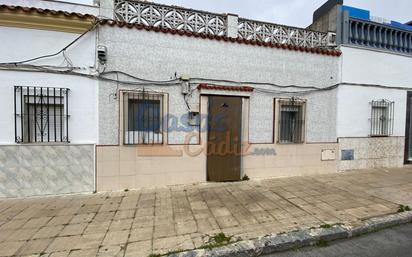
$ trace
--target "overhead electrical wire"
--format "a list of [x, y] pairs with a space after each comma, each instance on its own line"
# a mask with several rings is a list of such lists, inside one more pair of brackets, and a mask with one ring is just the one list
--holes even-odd
[[[67, 70], [59, 70], [64, 67], [54, 67], [57, 69], [50, 68], [50, 66], [42, 66], [26, 64], [19, 65], [3, 64], [0, 63], [0, 70], [5, 70], [27, 72], [41, 72], [79, 76], [94, 79], [122, 84], [138, 86], [172, 86], [181, 85], [180, 79], [176, 79], [165, 81], [157, 81], [139, 78], [124, 72], [116, 71], [109, 71], [102, 74], [95, 75], [78, 72], [69, 69]], [[342, 85], [353, 86], [372, 87], [397, 90], [408, 90], [412, 89], [408, 87], [392, 86], [388, 86], [376, 84], [353, 83], [343, 82], [324, 87], [290, 85], [280, 85], [272, 83], [254, 82], [239, 82], [227, 80], [223, 80], [203, 78], [193, 78], [189, 80], [191, 84], [196, 84], [197, 82], [213, 84], [214, 83], [228, 83], [234, 85], [265, 85], [284, 89], [289, 88], [304, 89], [296, 91], [276, 90], [256, 88], [254, 89], [257, 91], [265, 93], [277, 94], [281, 93], [290, 94], [295, 94], [310, 93], [318, 91], [323, 91], [332, 90]], [[130, 81], [108, 78], [104, 76], [109, 74], [122, 74], [143, 82]]]
[[71, 75], [106, 81], [123, 84], [129, 85], [140, 86], [163, 86], [180, 85], [181, 83], [177, 81], [164, 82], [160, 81], [161, 82], [153, 81], [142, 82], [128, 81], [118, 80], [105, 77], [99, 75], [95, 75], [78, 72], [73, 71], [69, 70], [56, 70], [40, 66], [32, 65], [20, 65], [16, 66], [8, 64], [9, 65], [4, 65], [0, 64], [0, 70], [14, 71], [27, 72], [42, 72], [54, 74]]
[[[67, 45], [60, 50], [55, 53], [36, 57], [24, 60], [15, 62], [10, 62], [0, 63], [0, 65], [6, 65], [4, 64], [15, 65], [22, 64], [46, 58], [48, 58], [56, 56], [62, 53], [64, 54], [65, 51], [79, 40], [88, 33], [96, 28], [98, 21], [96, 20], [89, 29], [84, 32], [72, 41]], [[66, 58], [66, 56], [64, 56], [67, 62], [68, 61], [70, 63]]]
[[[119, 71], [110, 71], [101, 73], [97, 75], [87, 74], [79, 72], [76, 72], [70, 69], [66, 70], [55, 70], [48, 67], [26, 64], [16, 66], [4, 65], [0, 64], [0, 70], [26, 71], [41, 72], [45, 72], [57, 74], [73, 75], [78, 76], [84, 77], [117, 83], [129, 85], [142, 86], [158, 86], [179, 85], [181, 84], [180, 79], [158, 81], [139, 78], [135, 76]], [[219, 80], [203, 78], [198, 78], [194, 80], [200, 80], [204, 83], [217, 83], [221, 82], [230, 83], [238, 85], [240, 84], [245, 85], [254, 85], [258, 84], [261, 85], [265, 85], [283, 88], [288, 88], [292, 87], [301, 89], [300, 87], [295, 85], [284, 86], [280, 86], [275, 84], [270, 83], [244, 82], [237, 82], [225, 80]], [[121, 74], [143, 82], [129, 81], [119, 79], [119, 74]], [[324, 90], [327, 88], [306, 87], [302, 87], [302, 89], [306, 89], [304, 92], [308, 91], [308, 89], [317, 90]], [[107, 75], [112, 74], [116, 75], [116, 79], [109, 78], [103, 75]], [[272, 92], [269, 90], [255, 88], [255, 90], [266, 92]], [[297, 93], [300, 91], [283, 91], [286, 93]], [[190, 79], [191, 84], [196, 83], [196, 81], [191, 81], [195, 79]], [[18, 67], [24, 68], [19, 70]], [[60, 69], [62, 67], [57, 67]]]
[[[100, 21], [100, 19], [96, 19], [90, 28], [84, 32], [60, 50], [55, 53], [36, 57], [16, 62], [8, 62], [0, 63], [0, 70], [35, 72], [41, 72], [79, 76], [94, 79], [128, 85], [141, 86], [172, 86], [181, 85], [181, 80], [177, 78], [168, 80], [152, 80], [140, 78], [123, 71], [114, 70], [98, 72], [97, 75], [78, 72], [74, 70], [81, 70], [81, 67], [75, 67], [70, 59], [66, 54], [65, 51], [73, 45], [85, 35], [96, 28]], [[232, 85], [245, 85], [270, 86], [281, 90], [259, 88], [255, 88], [256, 91], [271, 94], [303, 94], [321, 91], [331, 90], [343, 85], [374, 87], [389, 89], [410, 90], [408, 87], [395, 87], [373, 84], [348, 83], [344, 82], [325, 87], [290, 85], [282, 85], [266, 82], [237, 81], [221, 79], [197, 78], [195, 77], [190, 79], [190, 84], [203, 83], [207, 83], [211, 84], [218, 83], [222, 83]], [[64, 67], [59, 66], [26, 64], [34, 61], [52, 57], [59, 55], [62, 54], [67, 65]], [[119, 80], [119, 74], [132, 79], [136, 81], [124, 80]], [[106, 77], [114, 74], [116, 75], [116, 79]], [[297, 89], [292, 91], [287, 91], [288, 87], [290, 89]], [[188, 106], [187, 99], [185, 100], [185, 101]]]

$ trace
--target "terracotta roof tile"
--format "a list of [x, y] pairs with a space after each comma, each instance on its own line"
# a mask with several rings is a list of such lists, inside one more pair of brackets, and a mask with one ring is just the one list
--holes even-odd
[[236, 43], [243, 44], [262, 46], [266, 47], [286, 49], [290, 50], [303, 52], [324, 55], [333, 56], [337, 57], [341, 55], [341, 51], [332, 49], [314, 48], [299, 46], [282, 44], [243, 39], [239, 38], [231, 38], [224, 36], [220, 36], [201, 33], [165, 28], [149, 26], [141, 24], [136, 24], [113, 20], [107, 19], [103, 19], [105, 20], [100, 20], [100, 24], [103, 25], [122, 27], [126, 27], [130, 29], [135, 28], [141, 30], [151, 31], [172, 34], [176, 34], [181, 36], [185, 36], [199, 38], [214, 40]]
[[[207, 39], [235, 43], [261, 46], [265, 47], [278, 48], [309, 53], [333, 56], [340, 56], [342, 51], [320, 48], [313, 48], [298, 46], [259, 41], [236, 38], [230, 38], [226, 36], [220, 36], [201, 33], [157, 27], [143, 25], [143, 24], [126, 23], [126, 22], [105, 19], [99, 21], [101, 25], [105, 25], [131, 28], [135, 28], [140, 30], [144, 30], [158, 32], [191, 37]], [[28, 13], [34, 13], [56, 15], [62, 15], [70, 17], [76, 17], [82, 19], [96, 19], [96, 17], [92, 15], [72, 12], [60, 11], [30, 7], [0, 5], [0, 10], [20, 11]]]
[[27, 13], [34, 13], [56, 15], [63, 15], [69, 17], [76, 17], [82, 19], [95, 19], [96, 17], [92, 15], [88, 14], [84, 14], [72, 12], [60, 11], [31, 7], [14, 6], [6, 5], [0, 5], [0, 10], [19, 11], [21, 11]]
[[253, 87], [243, 86], [223, 86], [204, 84], [199, 84], [198, 89], [215, 90], [232, 91], [249, 92], [253, 92], [254, 90], [254, 88]]

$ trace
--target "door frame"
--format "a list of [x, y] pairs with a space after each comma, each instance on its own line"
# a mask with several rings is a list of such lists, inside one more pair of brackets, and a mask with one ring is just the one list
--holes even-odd
[[410, 133], [412, 129], [410, 125], [411, 119], [410, 114], [411, 116], [411, 110], [410, 106], [412, 103], [412, 91], [407, 91], [406, 111], [406, 115], [405, 134], [405, 138], [404, 157], [404, 164], [412, 164], [412, 160], [409, 160], [409, 151], [412, 150], [412, 149], [409, 149], [409, 140], [412, 139], [411, 137], [410, 139]]

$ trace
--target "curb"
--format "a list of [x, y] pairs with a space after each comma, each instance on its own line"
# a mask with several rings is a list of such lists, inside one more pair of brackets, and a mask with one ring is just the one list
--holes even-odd
[[275, 234], [258, 238], [259, 239], [242, 241], [225, 246], [208, 250], [202, 249], [194, 250], [167, 255], [171, 257], [256, 257], [264, 254], [268, 254], [314, 245], [321, 240], [329, 242], [340, 239], [346, 239], [383, 229], [412, 222], [412, 212], [403, 212], [382, 217], [373, 218], [366, 220], [364, 224], [360, 226], [354, 227], [342, 225], [336, 225], [330, 228], [322, 228], [310, 229], [282, 234]]

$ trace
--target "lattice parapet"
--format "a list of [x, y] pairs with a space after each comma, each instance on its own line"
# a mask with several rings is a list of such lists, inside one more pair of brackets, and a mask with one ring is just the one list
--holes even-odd
[[[319, 32], [298, 28], [240, 18], [234, 15], [236, 21], [233, 25], [227, 15], [224, 15], [172, 6], [134, 0], [114, 0], [114, 14], [116, 20], [132, 23], [142, 24], [148, 26], [158, 27], [214, 35], [236, 37], [241, 39], [258, 41], [307, 47], [327, 47], [334, 46], [334, 39], [327, 33]], [[228, 35], [228, 27], [236, 29]]]
[[244, 19], [239, 19], [238, 28], [238, 37], [243, 39], [282, 44], [294, 45], [298, 46], [311, 47], [325, 47], [334, 42], [329, 42], [329, 37], [328, 33], [319, 32], [313, 31], [292, 27], [270, 23], [266, 23], [252, 20]]
[[199, 11], [172, 6], [163, 5], [146, 2], [135, 1], [115, 0], [115, 5], [114, 12], [116, 20], [124, 21], [130, 23], [136, 23], [150, 26], [167, 28], [214, 35], [225, 36], [226, 34], [226, 16], [207, 12]]

